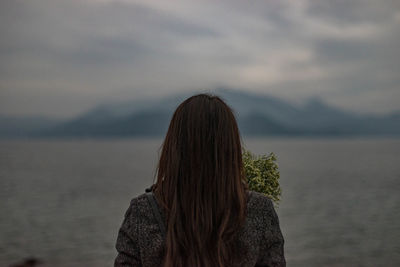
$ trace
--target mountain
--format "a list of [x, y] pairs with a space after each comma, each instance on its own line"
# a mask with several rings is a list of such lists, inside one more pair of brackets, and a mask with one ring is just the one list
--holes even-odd
[[48, 129], [40, 133], [40, 136], [45, 137], [113, 137], [136, 136], [158, 136], [163, 134], [166, 132], [171, 115], [163, 110], [158, 110], [145, 110], [136, 112], [132, 114], [114, 117], [111, 117], [83, 116]]
[[0, 116], [0, 137], [16, 138], [29, 137], [36, 135], [40, 135], [41, 132], [56, 126], [60, 121], [55, 119], [45, 117], [35, 116], [28, 116], [24, 117], [18, 116]]
[[[290, 136], [297, 135], [328, 135], [332, 136], [341, 135], [400, 135], [400, 111], [385, 116], [361, 115], [342, 110], [328, 105], [318, 98], [312, 98], [304, 106], [297, 106], [276, 97], [220, 87], [208, 92], [219, 96], [227, 102], [233, 109], [237, 118], [240, 130], [243, 135], [286, 135]], [[164, 136], [173, 112], [184, 99], [199, 92], [192, 92], [180, 93], [158, 98], [145, 99], [109, 104], [102, 104], [79, 116], [65, 121], [60, 121], [26, 118], [17, 119], [0, 117], [0, 136], [13, 137], [23, 136], [38, 137], [112, 137], [135, 136]]]

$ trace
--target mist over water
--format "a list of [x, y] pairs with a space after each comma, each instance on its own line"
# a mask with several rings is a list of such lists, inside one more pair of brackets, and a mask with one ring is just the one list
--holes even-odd
[[[30, 256], [42, 259], [46, 266], [111, 266], [116, 255], [115, 244], [118, 229], [131, 199], [141, 193], [152, 183], [159, 151], [162, 140], [158, 139], [70, 140], [0, 141], [0, 265], [5, 266]], [[289, 266], [398, 266], [400, 262], [400, 174], [400, 139], [312, 139], [290, 138], [243, 138], [245, 147], [257, 154], [276, 153], [281, 174], [282, 200], [277, 209], [285, 242], [285, 254]]]

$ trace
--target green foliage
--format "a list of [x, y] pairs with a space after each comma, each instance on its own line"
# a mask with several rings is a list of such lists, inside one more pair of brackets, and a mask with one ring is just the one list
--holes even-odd
[[249, 151], [243, 149], [243, 160], [245, 175], [250, 190], [252, 190], [263, 194], [271, 198], [275, 204], [278, 204], [280, 199], [281, 193], [281, 189], [279, 183], [280, 174], [278, 168], [276, 161], [276, 157], [274, 153], [270, 153], [269, 155], [256, 156]]

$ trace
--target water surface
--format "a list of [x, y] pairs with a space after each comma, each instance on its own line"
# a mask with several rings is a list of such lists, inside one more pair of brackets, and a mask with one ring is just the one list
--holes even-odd
[[[33, 256], [43, 259], [47, 266], [111, 266], [116, 253], [114, 246], [119, 226], [131, 198], [141, 193], [152, 183], [159, 151], [162, 139], [125, 139], [121, 140], [29, 140], [0, 141], [0, 266], [6, 266], [28, 256]], [[288, 266], [400, 266], [400, 139], [328, 139], [244, 138], [244, 145], [254, 153], [263, 154], [273, 151], [277, 156], [281, 172], [282, 200], [277, 210], [285, 240], [285, 250]]]

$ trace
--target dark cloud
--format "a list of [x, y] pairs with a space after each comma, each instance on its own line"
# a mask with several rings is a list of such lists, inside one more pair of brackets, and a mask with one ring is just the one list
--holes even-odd
[[137, 60], [143, 59], [150, 54], [156, 55], [156, 51], [150, 47], [144, 45], [130, 39], [124, 38], [116, 38], [98, 37], [86, 40], [73, 49], [65, 49], [62, 51], [54, 51], [52, 56], [65, 63], [69, 63], [75, 65], [80, 65], [84, 66], [91, 65], [95, 66], [99, 64], [113, 64], [117, 63], [122, 64], [135, 64]]
[[330, 20], [341, 25], [359, 23], [381, 23], [389, 19], [397, 13], [400, 7], [400, 4], [395, 1], [389, 0], [382, 0], [378, 2], [373, 0], [326, 0], [322, 1], [316, 0], [311, 0], [306, 13], [311, 16], [316, 16], [326, 20]]
[[370, 60], [375, 57], [378, 47], [374, 44], [361, 40], [349, 40], [327, 39], [321, 40], [315, 40], [314, 46], [315, 56], [320, 60], [326, 62], [337, 62], [344, 63], [349, 61], [353, 62], [366, 61]]
[[[387, 0], [377, 3], [371, 0], [330, 1], [298, 0], [244, 2], [239, 0], [221, 1], [177, 1], [165, 2], [134, 0], [130, 1], [46, 0], [29, 1], [15, 0], [3, 0], [0, 4], [0, 112], [9, 114], [46, 113], [62, 116], [69, 116], [80, 112], [97, 103], [137, 97], [145, 95], [167, 94], [172, 91], [205, 88], [221, 85], [274, 94], [295, 101], [317, 95], [332, 104], [364, 112], [387, 112], [398, 108], [393, 99], [399, 86], [400, 55], [397, 51], [400, 44], [400, 16], [398, 3]], [[352, 98], [371, 105], [353, 105], [348, 102]], [[380, 100], [374, 103], [376, 92]], [[387, 104], [380, 104], [387, 98]]]

